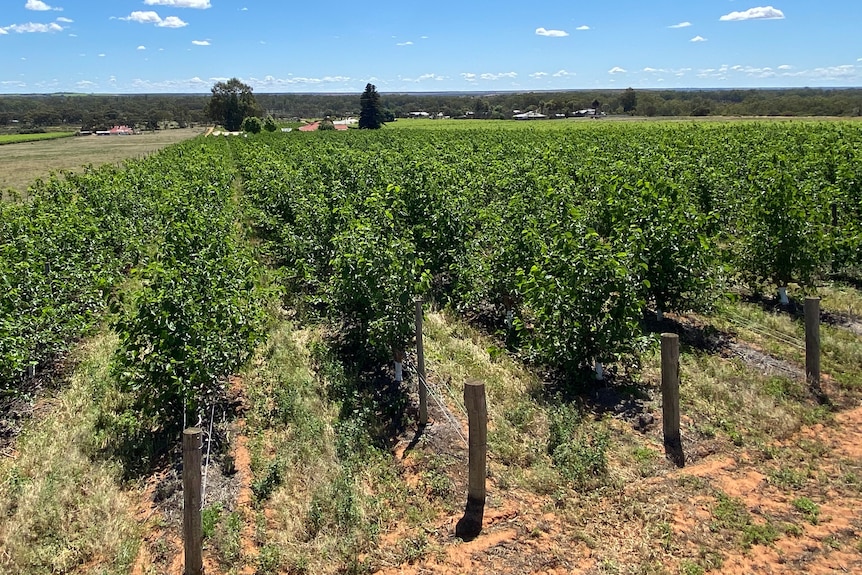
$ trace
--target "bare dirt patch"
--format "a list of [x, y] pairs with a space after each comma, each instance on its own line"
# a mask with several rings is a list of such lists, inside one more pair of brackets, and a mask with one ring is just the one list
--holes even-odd
[[[836, 415], [833, 421], [804, 427], [800, 432], [774, 446], [785, 460], [765, 459], [757, 449], [742, 448], [724, 455], [707, 453], [697, 464], [678, 470], [664, 461], [657, 476], [584, 494], [569, 494], [569, 501], [500, 484], [492, 455], [483, 530], [477, 538], [466, 543], [453, 535], [460, 513], [442, 513], [425, 528], [427, 551], [418, 559], [380, 566], [376, 572], [384, 575], [438, 573], [634, 573], [648, 565], [658, 572], [675, 572], [688, 567], [725, 573], [829, 573], [862, 571], [862, 554], [859, 537], [862, 524], [862, 406]], [[457, 492], [466, 493], [466, 452], [459, 437], [448, 430], [449, 419], [434, 405], [429, 405], [431, 423], [418, 440], [407, 435], [393, 448], [405, 483], [420, 484], [423, 470], [419, 457], [424, 449], [445, 453], [454, 460], [451, 478]], [[746, 520], [737, 533], [717, 524], [717, 507], [721, 498], [736, 502]], [[782, 468], [789, 461], [808, 470], [799, 486], [789, 487], [781, 482]], [[403, 545], [410, 531], [397, 525], [380, 541], [381, 548]], [[812, 501], [818, 511], [817, 519], [806, 518], [795, 506], [804, 499]], [[774, 538], [773, 543], [757, 543], [758, 532]]]
[[[862, 513], [862, 501], [856, 474], [860, 468], [862, 433], [862, 407], [836, 415], [834, 424], [808, 426], [778, 446], [791, 459], [808, 468], [808, 474], [799, 474], [796, 485], [787, 485], [782, 473], [789, 474], [798, 472], [780, 463], [758, 461], [745, 451], [734, 457], [717, 458], [680, 471], [676, 478], [696, 477], [704, 481], [708, 488], [734, 499], [751, 515], [751, 524], [758, 527], [770, 522], [778, 528], [774, 544], [756, 544], [747, 549], [743, 546], [730, 546], [724, 549], [726, 556], [721, 567], [721, 573], [819, 573], [858, 572], [862, 567], [862, 553], [859, 548]], [[673, 506], [675, 532], [692, 550], [702, 548], [711, 535], [716, 498], [702, 495], [691, 502], [681, 501]], [[800, 517], [803, 500], [816, 510], [816, 516]], [[818, 441], [816, 460], [799, 449], [811, 451], [811, 441]], [[796, 526], [780, 533], [788, 525]]]
[[[184, 571], [182, 458], [180, 449], [170, 455], [170, 465], [157, 471], [144, 480], [138, 497], [139, 505], [136, 516], [144, 531], [144, 538], [132, 571], [133, 575], [146, 575], [150, 573], [165, 573], [171, 575], [181, 575]], [[202, 462], [205, 466], [205, 488], [202, 505], [203, 509], [218, 505], [224, 514], [236, 512], [244, 519], [239, 537], [239, 555], [242, 562], [233, 566], [238, 568], [237, 573], [251, 575], [255, 572], [253, 562], [257, 554], [257, 548], [254, 542], [254, 510], [251, 486], [252, 478], [244, 419], [240, 417], [233, 422], [221, 421], [214, 426], [213, 441], [224, 445], [225, 438], [230, 439], [228, 453], [220, 453], [221, 445], [213, 445], [207, 466], [207, 440], [204, 436], [202, 451]], [[227, 572], [223, 567], [223, 561], [211, 541], [205, 540], [203, 557], [205, 572], [209, 575], [217, 575]], [[242, 406], [242, 382], [240, 378], [231, 378], [231, 405]]]

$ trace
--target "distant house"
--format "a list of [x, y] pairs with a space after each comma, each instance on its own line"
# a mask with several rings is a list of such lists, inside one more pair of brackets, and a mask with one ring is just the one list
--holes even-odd
[[525, 113], [516, 114], [512, 117], [517, 120], [532, 120], [545, 119], [549, 116], [533, 111], [523, 112]]
[[427, 118], [431, 115], [427, 112], [423, 111], [412, 111], [408, 113], [411, 118]]
[[110, 135], [133, 135], [135, 130], [125, 125], [115, 125], [108, 131]]
[[[299, 131], [306, 132], [310, 132], [318, 130], [320, 126], [320, 122], [318, 121], [311, 124], [306, 125], [298, 128]], [[334, 123], [333, 126], [336, 130], [340, 131], [349, 130], [348, 126], [345, 124], [340, 124]]]

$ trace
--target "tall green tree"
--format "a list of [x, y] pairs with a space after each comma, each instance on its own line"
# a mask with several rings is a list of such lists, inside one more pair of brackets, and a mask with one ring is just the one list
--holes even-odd
[[375, 85], [368, 83], [363, 93], [360, 98], [360, 104], [361, 106], [359, 124], [359, 128], [378, 129], [383, 125], [380, 97]]
[[205, 109], [207, 117], [220, 124], [230, 131], [239, 131], [245, 118], [260, 115], [260, 110], [250, 87], [236, 78], [232, 78], [226, 82], [217, 82], [211, 90], [212, 95]]
[[629, 87], [623, 93], [620, 99], [621, 104], [625, 113], [633, 112], [636, 108], [637, 104], [637, 94], [633, 88]]

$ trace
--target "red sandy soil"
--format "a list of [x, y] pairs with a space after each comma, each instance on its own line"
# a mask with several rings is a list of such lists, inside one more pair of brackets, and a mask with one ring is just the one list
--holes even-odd
[[[443, 513], [424, 529], [428, 544], [425, 554], [414, 563], [377, 565], [379, 575], [405, 575], [483, 573], [524, 574], [585, 574], [642, 572], [648, 562], [652, 572], [679, 573], [685, 562], [693, 564], [704, 557], [705, 549], [719, 560], [714, 572], [734, 574], [862, 573], [862, 488], [857, 484], [811, 480], [797, 491], [774, 483], [768, 473], [775, 465], [746, 449], [709, 455], [679, 471], [666, 462], [658, 475], [562, 503], [547, 496], [498, 485], [492, 460], [482, 534], [467, 543], [454, 536], [455, 526], [463, 513]], [[825, 477], [840, 478], [849, 461], [862, 466], [862, 406], [837, 414], [833, 422], [805, 427], [791, 438], [776, 444], [778, 450], [796, 451], [806, 442], [819, 442], [819, 455], [804, 463]], [[794, 535], [781, 532], [772, 545], [755, 545], [748, 549], [733, 540], [736, 534], [717, 534], [711, 525], [718, 491], [740, 502], [756, 524], [782, 521], [796, 525], [802, 533]], [[242, 534], [243, 565], [238, 573], [255, 574], [251, 473], [241, 420], [233, 451], [241, 487], [236, 507], [243, 513], [246, 526]], [[177, 536], [158, 528], [149, 531], [132, 574], [146, 574], [144, 566], [153, 564], [153, 543], [161, 537], [175, 553], [164, 573], [182, 575], [182, 546]], [[432, 413], [432, 423], [425, 432], [433, 438], [429, 450], [443, 451], [466, 464], [466, 450], [441, 413]], [[408, 438], [396, 445], [393, 456], [405, 483], [417, 485], [423, 472], [419, 450], [406, 451]], [[793, 508], [792, 501], [801, 496], [810, 497], [820, 508], [819, 520], [814, 525]], [[380, 550], [395, 549], [412, 533], [407, 526], [397, 525], [380, 540]], [[206, 556], [206, 575], [225, 573], [213, 558]], [[465, 492], [465, 474], [453, 471], [452, 484]], [[144, 524], [153, 513], [152, 506], [142, 505], [138, 516]], [[694, 493], [678, 487], [686, 481], [699, 481]], [[666, 542], [654, 530], [661, 521], [668, 529]]]

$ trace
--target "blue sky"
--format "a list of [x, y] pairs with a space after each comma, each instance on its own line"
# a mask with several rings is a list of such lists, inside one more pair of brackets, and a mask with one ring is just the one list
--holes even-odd
[[446, 0], [419, 5], [387, 0], [320, 3], [277, 0], [3, 0], [0, 9], [0, 93], [44, 93], [64, 91], [98, 93], [208, 92], [214, 82], [236, 76], [260, 92], [359, 92], [371, 81], [383, 92], [537, 90], [608, 88], [822, 87], [862, 86], [862, 1], [858, 0], [732, 0], [616, 0], [609, 2], [538, 0], [531, 2], [457, 2]]

